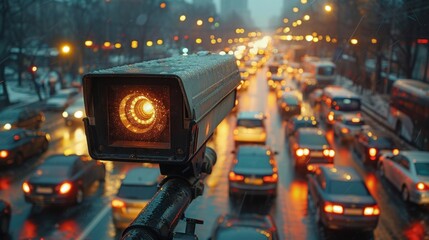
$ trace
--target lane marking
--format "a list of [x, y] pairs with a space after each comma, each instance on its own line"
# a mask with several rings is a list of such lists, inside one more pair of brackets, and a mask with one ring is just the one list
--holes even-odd
[[82, 240], [86, 238], [97, 225], [104, 217], [108, 212], [110, 209], [110, 205], [107, 205], [90, 223], [85, 229], [76, 239], [77, 240]]

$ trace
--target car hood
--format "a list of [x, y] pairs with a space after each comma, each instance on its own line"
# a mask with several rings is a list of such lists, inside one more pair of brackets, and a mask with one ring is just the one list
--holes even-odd
[[67, 100], [63, 99], [48, 99], [46, 103], [48, 105], [63, 105], [65, 104]]
[[234, 169], [234, 172], [238, 174], [251, 175], [269, 175], [273, 174], [273, 173], [272, 169], [256, 168], [242, 168], [238, 169]]
[[66, 111], [67, 112], [71, 114], [77, 112], [77, 111], [81, 111], [84, 112], [84, 107], [80, 106], [71, 106], [67, 108]]
[[366, 196], [346, 195], [339, 195], [329, 194], [326, 196], [326, 200], [332, 202], [336, 202], [346, 204], [366, 204], [370, 205], [372, 204], [376, 204], [376, 202], [372, 196]]
[[59, 184], [64, 181], [68, 179], [67, 178], [66, 176], [36, 176], [38, 175], [30, 177], [29, 182], [31, 184]]

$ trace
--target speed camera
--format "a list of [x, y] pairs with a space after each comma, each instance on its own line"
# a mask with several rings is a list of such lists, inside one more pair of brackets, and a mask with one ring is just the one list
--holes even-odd
[[89, 153], [95, 159], [160, 163], [175, 163], [180, 164], [186, 162], [203, 147], [218, 125], [234, 106], [236, 95], [236, 88], [241, 80], [235, 60], [232, 56], [226, 56], [204, 53], [195, 55], [181, 56], [144, 62], [102, 70], [87, 74], [83, 78], [83, 85], [86, 116], [84, 121]]

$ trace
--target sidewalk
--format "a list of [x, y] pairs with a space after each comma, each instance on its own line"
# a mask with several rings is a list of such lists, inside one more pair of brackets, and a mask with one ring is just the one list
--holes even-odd
[[37, 95], [36, 91], [29, 86], [24, 85], [20, 87], [17, 85], [18, 83], [14, 81], [12, 81], [7, 83], [7, 87], [9, 95], [10, 105], [7, 106], [3, 109], [2, 110], [10, 108], [19, 108], [28, 105], [35, 104], [39, 103], [42, 104], [42, 102], [39, 102], [39, 99]]

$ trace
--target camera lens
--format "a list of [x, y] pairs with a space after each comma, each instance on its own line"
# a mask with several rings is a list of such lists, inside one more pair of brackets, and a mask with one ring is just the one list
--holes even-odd
[[155, 109], [154, 103], [146, 97], [142, 95], [134, 94], [129, 94], [122, 99], [120, 103], [119, 112], [120, 119], [123, 125], [128, 129], [133, 132], [138, 133], [144, 133], [152, 129], [154, 125], [157, 115]]

